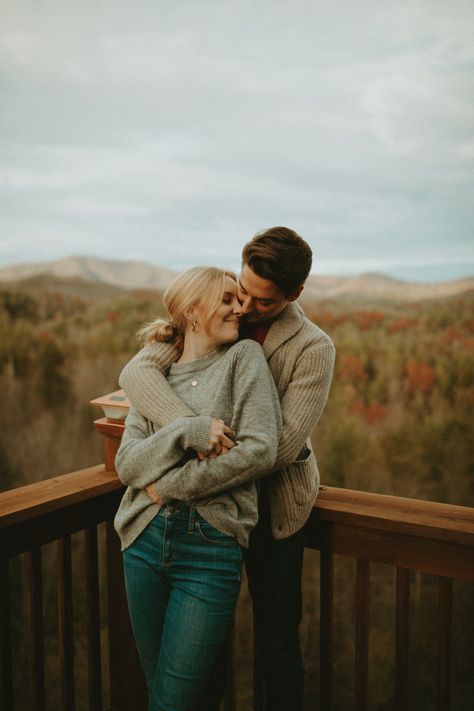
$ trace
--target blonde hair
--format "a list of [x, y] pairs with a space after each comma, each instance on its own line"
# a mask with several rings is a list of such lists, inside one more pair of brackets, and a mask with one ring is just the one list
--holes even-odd
[[202, 303], [207, 307], [202, 325], [206, 333], [210, 320], [220, 304], [224, 293], [226, 276], [230, 276], [233, 280], [238, 281], [234, 273], [214, 267], [193, 267], [178, 275], [168, 287], [163, 296], [163, 303], [171, 319], [169, 321], [159, 318], [141, 328], [138, 333], [138, 338], [146, 344], [154, 342], [173, 342], [182, 349], [187, 322], [185, 312], [192, 307]]

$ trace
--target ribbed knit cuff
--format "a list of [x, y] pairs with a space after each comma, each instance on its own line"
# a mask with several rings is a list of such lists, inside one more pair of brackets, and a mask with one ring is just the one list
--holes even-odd
[[209, 442], [209, 436], [211, 424], [211, 416], [194, 416], [192, 417], [186, 418], [187, 427], [186, 442], [187, 446], [198, 452], [202, 451], [206, 452]]

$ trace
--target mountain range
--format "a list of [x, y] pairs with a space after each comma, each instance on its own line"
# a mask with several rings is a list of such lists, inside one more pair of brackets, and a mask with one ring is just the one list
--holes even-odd
[[[107, 285], [122, 289], [138, 289], [163, 291], [169, 284], [176, 272], [146, 262], [133, 260], [125, 261], [99, 258], [88, 256], [72, 256], [53, 261], [19, 263], [0, 268], [0, 283], [19, 282], [44, 275], [63, 280], [79, 281], [92, 286]], [[303, 303], [324, 299], [350, 300], [417, 301], [452, 297], [474, 289], [474, 277], [438, 283], [422, 283], [401, 281], [386, 275], [375, 273], [368, 273], [355, 276], [331, 276], [309, 275], [301, 300]]]

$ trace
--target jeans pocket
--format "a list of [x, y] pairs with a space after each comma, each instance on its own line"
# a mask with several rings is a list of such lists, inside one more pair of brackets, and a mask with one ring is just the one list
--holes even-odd
[[196, 525], [202, 539], [208, 543], [220, 545], [238, 545], [237, 541], [234, 537], [220, 531], [207, 522], [205, 521], [197, 521]]

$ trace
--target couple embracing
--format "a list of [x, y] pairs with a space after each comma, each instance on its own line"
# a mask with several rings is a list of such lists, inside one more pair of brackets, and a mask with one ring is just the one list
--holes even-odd
[[241, 567], [245, 561], [257, 633], [261, 642], [267, 711], [301, 711], [303, 704], [303, 670], [298, 633], [302, 608], [301, 578], [304, 543], [303, 529], [318, 493], [319, 477], [309, 438], [324, 407], [331, 382], [335, 353], [331, 339], [305, 316], [296, 302], [311, 268], [312, 254], [309, 245], [290, 228], [276, 227], [256, 235], [243, 249], [241, 276], [212, 267], [196, 267], [179, 275], [164, 294], [164, 303], [171, 320], [158, 319], [143, 329], [144, 347], [126, 366], [119, 381], [132, 403], [116, 462], [117, 473], [127, 487], [114, 523], [122, 544], [128, 604], [136, 643], [149, 692], [149, 711], [218, 711], [220, 698], [211, 699], [205, 687], [223, 689], [222, 658], [240, 587]]

